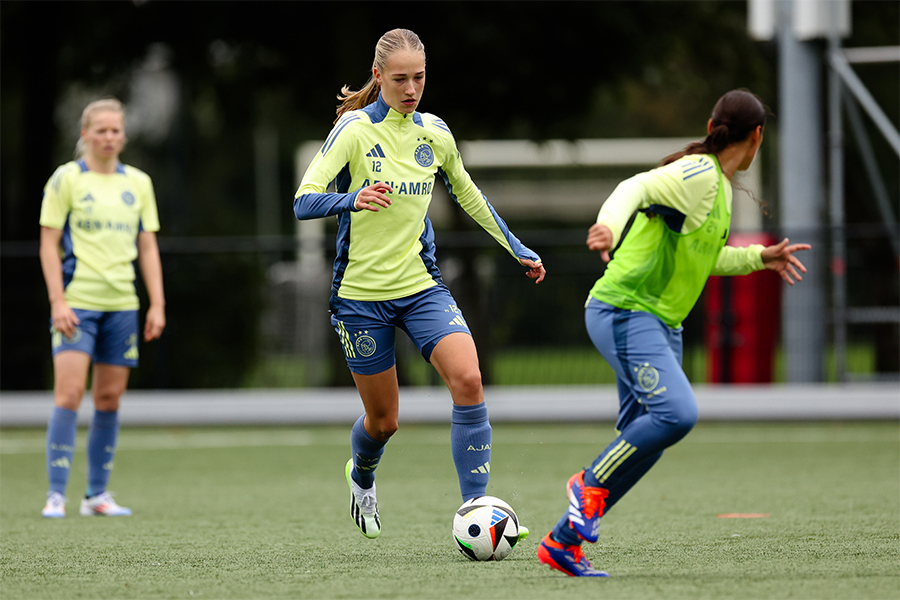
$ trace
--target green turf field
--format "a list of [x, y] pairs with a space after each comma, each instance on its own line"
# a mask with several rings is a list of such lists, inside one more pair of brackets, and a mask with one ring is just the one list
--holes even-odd
[[[116, 519], [80, 518], [77, 498], [84, 488], [84, 431], [80, 436], [69, 492], [68, 518], [55, 521], [39, 517], [46, 487], [43, 430], [3, 430], [0, 434], [1, 598], [186, 598], [395, 598], [550, 599], [554, 598], [675, 599], [900, 599], [900, 428], [897, 423], [700, 424], [604, 519], [599, 544], [585, 546], [588, 557], [613, 577], [599, 580], [568, 578], [537, 563], [535, 546], [566, 508], [564, 485], [569, 475], [587, 463], [611, 437], [611, 424], [549, 425], [495, 424], [490, 493], [509, 501], [534, 534], [500, 563], [470, 563], [451, 545], [450, 522], [460, 500], [449, 450], [449, 426], [405, 426], [390, 443], [378, 472], [379, 502], [384, 528], [381, 538], [369, 541], [357, 532], [349, 516], [343, 468], [348, 456], [348, 427], [269, 428], [139, 428], [123, 430], [110, 488], [136, 516]], [[722, 513], [765, 513], [763, 518], [716, 518]]]

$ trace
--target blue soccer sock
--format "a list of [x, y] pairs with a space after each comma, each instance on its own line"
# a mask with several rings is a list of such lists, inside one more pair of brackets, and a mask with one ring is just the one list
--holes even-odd
[[464, 501], [485, 495], [490, 473], [491, 441], [492, 430], [489, 422], [486, 404], [482, 403], [468, 406], [453, 405], [451, 420], [451, 449], [458, 476], [461, 494]]
[[563, 545], [581, 545], [583, 541], [570, 525], [568, 518], [568, 511], [561, 518], [553, 529], [552, 532], [551, 537]]
[[384, 451], [385, 442], [381, 442], [371, 437], [364, 427], [365, 414], [354, 423], [351, 432], [351, 445], [354, 467], [351, 471], [351, 478], [361, 487], [365, 489], [371, 488], [374, 484], [374, 472]]
[[77, 412], [55, 406], [48, 423], [47, 436], [47, 468], [50, 491], [65, 495], [75, 448], [77, 425]]
[[119, 427], [117, 412], [104, 412], [97, 410], [94, 414], [88, 434], [87, 447], [88, 473], [88, 485], [85, 496], [91, 497], [105, 492], [113, 465]]

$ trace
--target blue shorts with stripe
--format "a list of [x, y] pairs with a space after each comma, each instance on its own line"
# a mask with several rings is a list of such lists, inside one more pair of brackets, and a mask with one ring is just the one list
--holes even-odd
[[442, 283], [428, 289], [408, 297], [385, 301], [362, 301], [345, 299], [333, 296], [330, 303], [332, 324], [339, 337], [350, 370], [355, 373], [369, 375], [380, 373], [395, 365], [395, 332], [398, 327], [406, 333], [429, 363], [431, 354], [438, 342], [449, 334], [458, 332], [471, 333], [462, 314], [448, 288]]
[[94, 363], [110, 364], [134, 368], [138, 366], [139, 353], [138, 348], [138, 310], [109, 312], [73, 309], [80, 321], [72, 337], [64, 336], [51, 325], [52, 355], [67, 351], [78, 351], [88, 354]]

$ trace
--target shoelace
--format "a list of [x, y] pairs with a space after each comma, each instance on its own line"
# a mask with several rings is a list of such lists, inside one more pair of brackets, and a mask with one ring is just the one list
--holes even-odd
[[595, 487], [591, 487], [583, 486], [581, 490], [581, 498], [584, 509], [584, 513], [587, 518], [592, 518], [597, 514], [602, 515], [605, 509], [605, 500], [609, 493], [607, 489]]
[[[357, 502], [359, 503], [360, 509], [363, 513], [370, 514], [374, 514], [376, 510], [377, 503], [375, 495], [363, 493], [361, 497], [357, 496]], [[362, 490], [364, 492], [367, 490]]]

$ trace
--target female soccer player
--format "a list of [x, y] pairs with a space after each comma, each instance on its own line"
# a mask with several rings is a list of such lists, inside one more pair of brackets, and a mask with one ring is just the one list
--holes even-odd
[[145, 342], [159, 337], [165, 326], [165, 305], [161, 264], [155, 232], [159, 229], [156, 202], [151, 180], [145, 173], [118, 160], [125, 143], [124, 110], [118, 99], [102, 99], [89, 104], [83, 111], [75, 160], [58, 167], [44, 189], [41, 213], [40, 257], [50, 303], [55, 407], [49, 421], [47, 439], [48, 498], [42, 513], [44, 517], [65, 518], [66, 489], [75, 446], [77, 413], [87, 382], [89, 368], [93, 362], [92, 391], [95, 409], [87, 440], [88, 486], [80, 507], [80, 515], [127, 516], [132, 511], [117, 504], [106, 490], [116, 447], [120, 398], [126, 388], [130, 369], [138, 365], [138, 297], [135, 290], [133, 261], [137, 258], [150, 301], [143, 332]]
[[[606, 200], [587, 236], [588, 249], [600, 252], [609, 266], [590, 291], [585, 310], [585, 324], [593, 343], [616, 372], [620, 404], [616, 437], [588, 468], [572, 476], [566, 485], [570, 506], [553, 530], [544, 537], [537, 550], [539, 561], [572, 576], [608, 576], [605, 572], [594, 569], [581, 550], [582, 541], [597, 542], [601, 517], [655, 464], [664, 450], [689, 433], [697, 418], [696, 400], [682, 367], [682, 322], [697, 301], [709, 275], [739, 275], [766, 268], [776, 271], [791, 286], [806, 269], [793, 253], [811, 248], [806, 244], [788, 245], [787, 239], [774, 246], [726, 247], [732, 204], [731, 178], [736, 171], [748, 169], [761, 143], [767, 109], [755, 94], [737, 89], [722, 96], [713, 109], [706, 138], [665, 159], [661, 167], [623, 181]], [[638, 215], [610, 263], [609, 252], [617, 246], [627, 221], [636, 210]]]
[[[308, 169], [294, 198], [294, 213], [299, 220], [336, 215], [338, 228], [330, 305], [331, 321], [339, 338], [365, 410], [351, 430], [352, 456], [344, 472], [351, 491], [351, 515], [364, 536], [375, 539], [381, 530], [373, 475], [386, 443], [398, 428], [399, 394], [394, 351], [396, 327], [402, 328], [441, 376], [452, 395], [451, 446], [463, 500], [485, 495], [490, 471], [491, 432], [475, 346], [468, 327], [435, 262], [434, 231], [427, 215], [435, 174], [441, 175], [453, 199], [528, 270], [526, 274], [538, 283], [546, 276], [539, 256], [520, 243], [466, 173], [449, 126], [432, 114], [416, 112], [425, 84], [425, 53], [423, 44], [413, 31], [397, 29], [385, 33], [377, 42], [370, 80], [359, 92], [343, 87], [335, 125]], [[334, 180], [335, 192], [325, 191]]]

